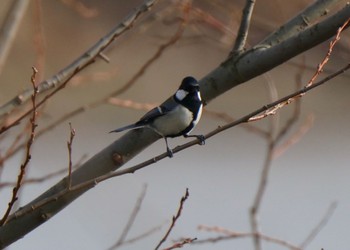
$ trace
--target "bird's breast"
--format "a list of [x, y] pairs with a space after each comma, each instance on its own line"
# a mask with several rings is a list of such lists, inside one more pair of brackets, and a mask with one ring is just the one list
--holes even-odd
[[156, 119], [152, 125], [158, 132], [164, 136], [170, 136], [168, 137], [176, 136], [180, 135], [187, 127], [191, 125], [193, 118], [191, 111], [180, 105], [176, 107], [176, 108], [165, 115], [160, 117]]

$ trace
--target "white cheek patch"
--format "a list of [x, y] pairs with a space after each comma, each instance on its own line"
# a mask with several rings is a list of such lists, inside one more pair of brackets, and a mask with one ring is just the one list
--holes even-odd
[[188, 95], [188, 92], [184, 90], [181, 89], [177, 90], [177, 91], [175, 95], [178, 100], [181, 101]]

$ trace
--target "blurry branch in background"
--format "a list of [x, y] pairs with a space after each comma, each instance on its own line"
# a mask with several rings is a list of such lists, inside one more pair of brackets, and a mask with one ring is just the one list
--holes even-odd
[[[121, 247], [130, 244], [132, 244], [145, 238], [158, 231], [160, 231], [163, 226], [163, 224], [156, 226], [141, 234], [136, 236], [123, 241], [123, 244], [119, 246]], [[118, 246], [117, 248], [119, 248]], [[115, 247], [114, 249], [116, 249]]]
[[242, 16], [239, 29], [236, 38], [235, 43], [233, 49], [230, 53], [230, 56], [239, 53], [244, 50], [244, 46], [245, 46], [248, 35], [249, 28], [252, 15], [255, 3], [255, 0], [246, 0], [246, 4], [242, 12]]
[[[249, 213], [253, 242], [256, 250], [261, 250], [261, 242], [259, 228], [258, 215], [263, 198], [268, 182], [268, 178], [273, 158], [276, 156], [275, 152], [278, 144], [282, 139], [289, 131], [295, 125], [299, 118], [301, 109], [301, 100], [299, 97], [294, 103], [294, 111], [291, 117], [287, 121], [284, 127], [279, 129], [276, 123], [276, 117], [272, 117], [271, 122], [269, 129], [266, 133], [267, 150], [266, 155], [265, 161], [261, 172], [257, 190]], [[299, 67], [300, 71], [296, 74], [296, 90], [300, 89], [302, 85], [302, 76], [305, 70], [305, 59], [304, 57], [303, 64]], [[276, 100], [276, 94], [272, 92], [276, 90], [270, 88], [271, 93], [270, 95], [272, 100]], [[283, 149], [285, 150], [290, 147], [293, 143], [286, 143]], [[294, 139], [295, 135], [290, 138]], [[271, 82], [271, 78], [267, 79]], [[271, 83], [267, 86], [273, 85]]]
[[109, 248], [107, 249], [110, 250], [116, 249], [119, 247], [124, 245], [125, 243], [126, 238], [130, 230], [134, 223], [139, 212], [141, 208], [142, 203], [145, 197], [147, 189], [147, 184], [143, 185], [143, 188], [139, 197], [137, 200], [132, 212], [131, 213], [128, 220], [126, 225], [125, 226], [116, 243]]
[[22, 19], [26, 11], [28, 5], [30, 1], [26, 0], [13, 0], [9, 9], [7, 13], [6, 17], [0, 30], [0, 75], [2, 72], [2, 70], [12, 45], [19, 26]]
[[96, 17], [99, 13], [97, 9], [86, 6], [82, 1], [72, 0], [60, 0], [63, 4], [69, 7], [81, 16], [85, 18], [91, 18]]
[[35, 130], [37, 126], [36, 122], [37, 112], [37, 108], [36, 99], [38, 91], [37, 85], [36, 84], [35, 79], [37, 72], [36, 68], [33, 67], [33, 73], [31, 79], [33, 90], [31, 99], [33, 108], [32, 109], [32, 115], [30, 119], [31, 127], [30, 135], [28, 140], [27, 142], [25, 158], [23, 163], [21, 164], [20, 169], [15, 187], [13, 188], [12, 195], [10, 202], [8, 203], [8, 207], [0, 222], [0, 226], [3, 226], [6, 222], [11, 211], [14, 205], [18, 198], [18, 196], [17, 196], [22, 184], [22, 180], [23, 180], [25, 175], [26, 169], [31, 159], [31, 148], [33, 144], [35, 136]]
[[174, 229], [175, 225], [175, 224], [180, 217], [183, 209], [184, 204], [188, 198], [189, 196], [189, 192], [187, 187], [184, 196], [181, 198], [179, 207], [175, 216], [172, 217], [171, 225], [169, 227], [163, 238], [162, 238], [158, 244], [155, 248], [155, 250], [158, 250], [162, 244], [166, 241], [172, 230]]
[[213, 227], [202, 225], [201, 224], [198, 228], [199, 230], [209, 232], [213, 232], [221, 234], [221, 236], [214, 237], [206, 239], [200, 240], [195, 241], [193, 244], [215, 243], [218, 242], [225, 240], [230, 240], [240, 238], [245, 238], [250, 237], [248, 238], [256, 237], [256, 236], [265, 241], [273, 243], [287, 248], [293, 250], [302, 250], [302, 249], [286, 241], [281, 240], [267, 235], [262, 234], [258, 234], [250, 232], [237, 232], [233, 231], [223, 228], [215, 226]]
[[[278, 144], [274, 147], [272, 159], [275, 159], [281, 156], [288, 149], [292, 146], [294, 145], [301, 140], [306, 133], [312, 128], [314, 121], [314, 115], [310, 113], [303, 122], [294, 133], [284, 140], [284, 142], [279, 145]], [[294, 116], [292, 117], [296, 119], [286, 124], [286, 130], [284, 131], [280, 131], [278, 135], [282, 137], [282, 132], [287, 132], [291, 129], [293, 124], [296, 122], [298, 117]], [[276, 138], [276, 141], [278, 142], [281, 140]], [[288, 124], [292, 124], [291, 126], [287, 126]], [[301, 101], [296, 101], [296, 103], [300, 102]]]
[[44, 26], [42, 15], [42, 5], [41, 0], [35, 0], [34, 2], [33, 0], [34, 6], [33, 16], [34, 30], [33, 34], [34, 36], [35, 60], [35, 64], [34, 64], [38, 70], [37, 81], [41, 81], [43, 79], [43, 75], [45, 71], [46, 59], [46, 43], [43, 26]]
[[325, 226], [334, 213], [337, 206], [337, 202], [332, 202], [334, 203], [331, 203], [325, 214], [318, 224], [315, 227], [306, 238], [300, 245], [299, 247], [302, 249], [305, 249], [312, 241]]
[[[46, 91], [62, 85], [68, 79], [70, 79], [79, 72], [88, 66], [93, 63], [100, 57], [105, 58], [102, 54], [105, 49], [118, 37], [127, 31], [141, 15], [149, 10], [154, 4], [157, 0], [146, 0], [142, 5], [137, 8], [118, 25], [114, 28], [81, 56], [55, 75], [48, 79], [38, 84], [38, 90], [39, 94], [40, 94]], [[29, 89], [24, 91], [18, 95], [8, 102], [4, 104], [0, 107], [0, 118], [13, 112], [13, 110], [29, 100], [31, 94], [31, 90]], [[1, 133], [7, 129], [2, 128]]]

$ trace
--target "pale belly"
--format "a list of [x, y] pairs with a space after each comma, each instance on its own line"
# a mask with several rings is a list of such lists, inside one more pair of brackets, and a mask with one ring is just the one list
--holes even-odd
[[157, 132], [163, 136], [167, 136], [176, 135], [180, 133], [184, 130], [191, 124], [192, 120], [192, 113], [188, 110], [182, 106], [178, 106], [176, 109], [164, 116], [157, 118], [155, 122], [153, 123], [153, 127]]

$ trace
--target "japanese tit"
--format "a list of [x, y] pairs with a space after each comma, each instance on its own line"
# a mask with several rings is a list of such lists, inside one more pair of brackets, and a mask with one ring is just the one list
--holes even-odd
[[183, 79], [179, 88], [172, 97], [168, 99], [159, 106], [154, 108], [145, 114], [140, 120], [133, 124], [122, 127], [110, 132], [119, 132], [127, 130], [142, 128], [149, 128], [151, 129], [165, 139], [167, 152], [169, 157], [173, 156], [173, 151], [169, 148], [167, 139], [168, 137], [172, 138], [180, 136], [189, 137], [195, 137], [200, 140], [201, 145], [205, 145], [205, 139], [203, 135], [189, 135], [189, 134], [197, 124], [201, 116], [203, 106], [200, 93], [199, 85], [196, 79], [190, 76]]

